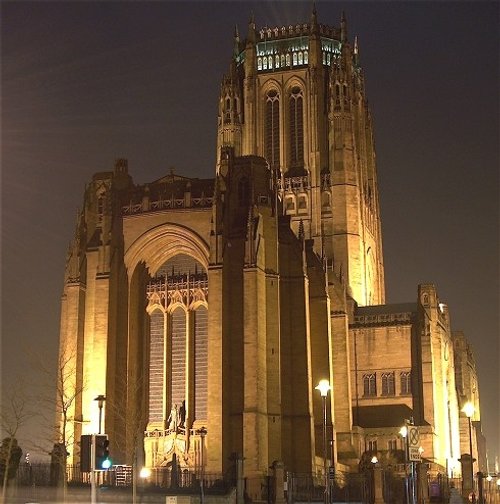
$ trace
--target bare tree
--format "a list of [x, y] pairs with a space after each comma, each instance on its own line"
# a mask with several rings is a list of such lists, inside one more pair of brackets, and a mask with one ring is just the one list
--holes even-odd
[[[135, 407], [125, 406], [123, 403], [108, 401], [107, 408], [120, 423], [127, 426], [127, 435], [123, 429], [123, 435], [115, 439], [115, 444], [120, 451], [126, 453], [131, 456], [132, 464], [132, 504], [135, 504], [137, 500], [137, 479], [139, 470], [140, 454], [144, 440], [144, 432], [147, 419], [145, 409], [142, 403], [133, 405]], [[128, 387], [132, 389], [132, 397], [143, 397], [143, 380], [139, 376], [133, 383], [129, 380]]]
[[47, 360], [38, 358], [35, 359], [35, 366], [40, 372], [43, 390], [38, 399], [43, 405], [45, 410], [49, 411], [48, 416], [43, 417], [46, 433], [46, 439], [51, 445], [51, 451], [48, 451], [46, 446], [37, 443], [35, 447], [51, 454], [51, 479], [62, 488], [63, 499], [66, 500], [67, 472], [67, 455], [75, 449], [75, 424], [82, 422], [77, 418], [78, 402], [84, 389], [84, 384], [77, 381], [77, 352], [63, 348], [59, 352], [56, 369], [51, 368], [46, 365]]
[[[7, 450], [5, 458], [5, 468], [3, 476], [1, 502], [5, 503], [11, 463], [12, 458], [17, 446], [17, 441], [16, 437], [20, 429], [33, 414], [28, 408], [28, 402], [21, 383], [17, 383], [7, 395], [7, 399], [3, 401], [0, 417], [2, 431], [7, 434], [6, 443], [7, 441]], [[17, 451], [21, 450], [17, 447]]]

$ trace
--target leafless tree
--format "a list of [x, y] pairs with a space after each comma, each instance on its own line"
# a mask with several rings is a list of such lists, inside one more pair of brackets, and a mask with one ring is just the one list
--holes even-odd
[[9, 468], [14, 446], [19, 431], [29, 418], [33, 417], [33, 412], [28, 409], [28, 401], [26, 397], [22, 383], [19, 382], [12, 387], [10, 392], [3, 397], [3, 402], [0, 414], [0, 418], [2, 430], [8, 437], [8, 445], [5, 463], [5, 470], [3, 476], [1, 502], [6, 503], [6, 497], [9, 474]]
[[[143, 445], [145, 428], [147, 419], [143, 403], [132, 407], [124, 407], [123, 403], [113, 402], [108, 400], [107, 405], [108, 411], [110, 411], [121, 424], [127, 426], [127, 434], [123, 431], [123, 435], [115, 439], [116, 446], [122, 453], [128, 453], [132, 460], [132, 489], [133, 493], [132, 500], [132, 504], [135, 504], [137, 500], [137, 480], [139, 469], [139, 455]], [[129, 393], [131, 388], [133, 397], [143, 397], [142, 391], [143, 381], [141, 377], [137, 377], [132, 384], [129, 379]]]
[[75, 416], [77, 402], [84, 389], [84, 384], [79, 384], [76, 379], [76, 351], [64, 349], [60, 350], [55, 370], [47, 365], [48, 360], [36, 358], [34, 365], [39, 370], [43, 390], [38, 399], [42, 406], [43, 411], [48, 411], [47, 415], [42, 417], [46, 433], [45, 440], [49, 442], [52, 452], [48, 451], [46, 446], [37, 443], [35, 447], [49, 453], [54, 467], [59, 471], [56, 478], [63, 491], [63, 498], [66, 499], [67, 469], [67, 457], [69, 452], [75, 449], [75, 437], [74, 426], [78, 420]]

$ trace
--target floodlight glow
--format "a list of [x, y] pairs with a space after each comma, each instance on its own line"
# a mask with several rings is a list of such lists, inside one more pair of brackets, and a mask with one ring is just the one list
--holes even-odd
[[326, 397], [328, 393], [329, 390], [331, 390], [331, 387], [328, 380], [324, 379], [320, 380], [319, 384], [314, 389], [319, 390], [322, 397]]
[[141, 477], [139, 478], [149, 478], [151, 475], [151, 470], [148, 468], [146, 467], [142, 467], [144, 468], [141, 468], [139, 476]]
[[468, 402], [463, 406], [462, 411], [463, 412], [464, 412], [468, 418], [471, 418], [473, 415], [475, 411], [475, 408], [472, 402]]

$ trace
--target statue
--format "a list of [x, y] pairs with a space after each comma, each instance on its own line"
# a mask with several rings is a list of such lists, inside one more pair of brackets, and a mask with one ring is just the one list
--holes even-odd
[[179, 410], [179, 427], [183, 427], [184, 429], [185, 425], [186, 413], [185, 400], [183, 400]]
[[171, 409], [171, 411], [167, 421], [168, 423], [168, 429], [170, 430], [177, 431], [179, 417], [177, 408], [177, 404], [174, 404]]

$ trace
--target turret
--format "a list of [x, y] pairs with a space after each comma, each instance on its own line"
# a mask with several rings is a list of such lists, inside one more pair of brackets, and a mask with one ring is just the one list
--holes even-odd
[[248, 34], [245, 48], [244, 71], [244, 81], [243, 85], [245, 90], [244, 110], [245, 126], [242, 142], [242, 155], [248, 155], [257, 153], [256, 140], [256, 27], [253, 14], [252, 12], [248, 27]]
[[233, 54], [233, 60], [236, 60], [240, 52], [240, 41], [239, 30], [237, 25], [235, 25], [234, 37]]
[[217, 156], [217, 163], [219, 166], [221, 149], [225, 147], [233, 147], [236, 156], [241, 155], [242, 147], [242, 122], [243, 102], [242, 98], [239, 78], [235, 60], [233, 59], [230, 66], [229, 73], [222, 78], [219, 102], [218, 127]]
[[255, 44], [256, 42], [256, 28], [253, 11], [252, 12], [249, 23], [248, 27], [247, 46], [247, 48], [249, 44]]
[[347, 23], [345, 13], [346, 12], [342, 11], [341, 18], [341, 41], [346, 43], [348, 35], [347, 32]]
[[319, 31], [319, 27], [317, 19], [317, 14], [315, 2], [313, 2], [313, 7], [311, 15], [311, 33], [316, 35]]

